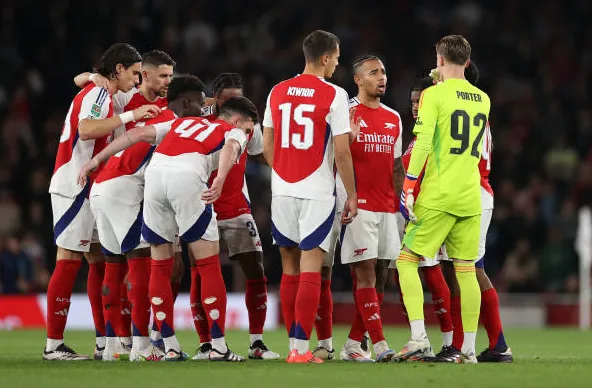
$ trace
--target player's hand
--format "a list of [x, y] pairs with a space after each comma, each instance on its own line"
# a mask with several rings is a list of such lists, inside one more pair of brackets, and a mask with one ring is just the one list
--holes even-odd
[[407, 174], [406, 176], [401, 194], [399, 210], [405, 219], [413, 223], [417, 222], [417, 219], [413, 211], [414, 201], [415, 203], [414, 188], [417, 181], [417, 177]]
[[157, 115], [161, 113], [161, 107], [160, 109], [157, 105], [147, 104], [133, 110], [134, 120], [135, 121], [137, 121], [143, 119], [147, 119], [156, 117]]
[[432, 69], [429, 74], [429, 77], [432, 78], [433, 84], [435, 85], [443, 81], [442, 77], [437, 68], [433, 69]]
[[213, 181], [210, 187], [202, 192], [202, 196], [201, 198], [206, 204], [211, 204], [215, 202], [219, 198], [221, 194], [224, 182], [216, 177]]
[[95, 171], [96, 171], [99, 166], [99, 162], [95, 159], [93, 158], [85, 164], [80, 171], [78, 177], [78, 183], [80, 187], [84, 187], [86, 185], [87, 179], [88, 176]]
[[354, 142], [357, 138], [359, 133], [360, 133], [360, 129], [361, 117], [355, 118], [355, 114], [357, 109], [355, 106], [349, 109], [349, 119], [351, 132], [350, 133], [350, 142]]
[[93, 73], [89, 76], [89, 80], [94, 83], [98, 86], [105, 89], [109, 90], [109, 80], [105, 77], [97, 73]]
[[345, 203], [341, 218], [341, 224], [347, 224], [351, 223], [358, 213], [357, 204], [357, 195], [355, 194], [347, 198]]

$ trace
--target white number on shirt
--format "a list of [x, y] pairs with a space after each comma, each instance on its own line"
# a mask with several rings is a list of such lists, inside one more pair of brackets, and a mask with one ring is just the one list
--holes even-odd
[[[315, 111], [315, 105], [309, 104], [298, 104], [292, 112], [292, 103], [285, 103], [278, 106], [282, 113], [281, 122], [281, 148], [289, 148], [291, 143], [296, 149], [307, 150], [313, 145], [314, 127], [314, 121], [309, 117], [304, 117], [302, 113], [310, 113]], [[293, 118], [295, 123], [303, 127], [303, 134], [297, 133], [292, 133], [290, 137], [290, 126]]]
[[486, 168], [489, 172], [491, 169], [491, 158], [490, 158], [492, 139], [489, 124], [487, 124], [485, 135], [483, 138], [483, 140], [481, 158], [487, 162], [486, 164]]
[[178, 133], [180, 137], [185, 138], [189, 138], [193, 136], [197, 132], [205, 128], [205, 130], [201, 131], [194, 139], [202, 143], [207, 137], [213, 133], [215, 129], [219, 124], [215, 123], [207, 126], [203, 124], [196, 122], [192, 120], [187, 120], [182, 123], [175, 129], [175, 133]]

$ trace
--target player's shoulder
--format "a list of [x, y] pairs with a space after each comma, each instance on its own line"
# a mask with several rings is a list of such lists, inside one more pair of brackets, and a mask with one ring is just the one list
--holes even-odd
[[349, 99], [348, 104], [350, 108], [361, 106], [361, 102], [355, 97]]
[[107, 89], [100, 87], [93, 83], [88, 83], [77, 95], [83, 98], [94, 98], [97, 100], [94, 102], [99, 102], [99, 100], [105, 100], [111, 97]]
[[166, 122], [175, 120], [178, 118], [176, 114], [170, 109], [166, 108], [164, 108], [160, 114], [153, 118], [148, 120], [146, 123], [148, 125]]
[[202, 107], [202, 116], [205, 118], [211, 119], [211, 118], [215, 117], [215, 113], [216, 109], [215, 108], [215, 104], [211, 104], [204, 107]]
[[387, 116], [397, 117], [397, 120], [401, 121], [401, 117], [398, 111], [382, 103], [380, 104], [381, 112]]

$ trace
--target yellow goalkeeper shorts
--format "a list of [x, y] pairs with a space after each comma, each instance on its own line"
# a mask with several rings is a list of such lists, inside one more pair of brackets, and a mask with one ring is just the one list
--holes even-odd
[[478, 252], [480, 236], [480, 221], [481, 215], [459, 217], [446, 212], [426, 208], [420, 205], [415, 205], [413, 210], [417, 218], [416, 222], [407, 224], [403, 245], [413, 252], [424, 257], [434, 257], [441, 246], [445, 243], [449, 258], [474, 261], [478, 258]]

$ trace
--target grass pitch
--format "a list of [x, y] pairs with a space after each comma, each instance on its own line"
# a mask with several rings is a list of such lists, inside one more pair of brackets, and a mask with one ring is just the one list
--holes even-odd
[[[42, 361], [41, 355], [45, 340], [44, 331], [0, 331], [0, 387], [14, 388], [27, 387], [48, 387], [115, 388], [120, 387], [133, 388], [200, 386], [233, 388], [262, 387], [283, 388], [348, 387], [494, 387], [498, 388], [517, 387], [523, 388], [534, 387], [592, 387], [592, 332], [559, 329], [547, 330], [513, 329], [505, 333], [515, 355], [515, 364], [446, 365], [436, 364], [358, 364], [330, 361], [322, 365], [300, 365], [286, 364], [284, 360], [270, 362], [249, 360], [242, 364], [199, 362], [169, 363], [89, 362], [66, 363]], [[68, 331], [66, 335], [66, 343], [78, 351], [90, 353], [94, 345], [93, 332]], [[267, 345], [285, 357], [287, 346], [285, 331], [267, 332], [264, 337]], [[248, 333], [234, 331], [226, 334], [230, 347], [242, 355], [247, 356]], [[407, 340], [409, 333], [407, 329], [388, 327], [384, 332], [394, 350], [399, 350]], [[192, 332], [179, 332], [179, 338], [186, 352], [193, 353], [199, 338]], [[336, 328], [334, 332], [336, 354], [340, 351], [347, 334], [346, 328]], [[429, 333], [435, 347], [440, 345], [440, 334], [432, 327]], [[478, 338], [478, 351], [486, 346], [486, 333], [480, 332]]]

